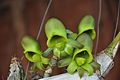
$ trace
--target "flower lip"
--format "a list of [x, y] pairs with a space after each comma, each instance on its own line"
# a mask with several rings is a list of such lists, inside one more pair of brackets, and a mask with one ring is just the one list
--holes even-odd
[[86, 63], [88, 58], [89, 58], [89, 53], [88, 55], [87, 51], [83, 51], [79, 53], [75, 56], [75, 59], [76, 63], [80, 66]]
[[91, 52], [84, 48], [82, 49], [76, 49], [74, 55], [73, 56], [73, 60], [75, 60], [77, 58], [81, 58], [85, 59], [85, 63], [90, 63], [93, 59]]
[[64, 47], [65, 42], [66, 44], [66, 40], [63, 36], [55, 35], [51, 37], [48, 41], [48, 45], [53, 48], [54, 47], [58, 47], [59, 48]]
[[27, 52], [30, 57], [34, 57], [32, 56], [37, 53], [32, 52]]
[[26, 58], [30, 61], [32, 62], [36, 62], [40, 61], [40, 57], [41, 55], [37, 53], [30, 51], [29, 51], [25, 53]]

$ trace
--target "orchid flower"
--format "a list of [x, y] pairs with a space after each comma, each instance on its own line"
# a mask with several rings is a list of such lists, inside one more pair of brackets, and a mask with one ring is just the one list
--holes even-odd
[[34, 65], [36, 65], [36, 67], [42, 70], [44, 69], [43, 63], [44, 64], [48, 64], [49, 63], [49, 59], [42, 56], [43, 53], [42, 52], [40, 48], [40, 46], [38, 42], [36, 40], [29, 36], [25, 36], [25, 38], [24, 36], [21, 43], [24, 50], [25, 57], [31, 62], [34, 62]]
[[95, 24], [94, 19], [91, 15], [86, 15], [85, 18], [84, 16], [78, 26], [78, 31], [79, 33], [78, 34], [86, 33], [90, 35], [93, 40], [95, 39], [96, 35], [96, 33], [94, 29]]

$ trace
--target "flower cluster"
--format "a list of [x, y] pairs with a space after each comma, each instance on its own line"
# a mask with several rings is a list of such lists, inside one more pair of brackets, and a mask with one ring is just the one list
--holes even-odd
[[[93, 59], [92, 51], [93, 47], [93, 41], [95, 38], [96, 34], [94, 28], [94, 18], [90, 15], [86, 15], [80, 22], [78, 26], [78, 33], [75, 33], [70, 30], [66, 29], [64, 25], [60, 20], [56, 18], [52, 18], [47, 21], [45, 27], [45, 33], [48, 39], [47, 40], [47, 45], [49, 49], [52, 49], [49, 51], [52, 51], [54, 57], [55, 56], [56, 56], [58, 60], [58, 67], [67, 67], [67, 72], [72, 74], [73, 73], [77, 71], [81, 77], [84, 73], [84, 72], [88, 72], [89, 75], [92, 75], [95, 69], [99, 68], [99, 64], [96, 63]], [[35, 66], [39, 68], [40, 69], [44, 70], [44, 68], [43, 64], [47, 64], [49, 65], [50, 60], [46, 57], [49, 55], [45, 56], [43, 56], [49, 53], [51, 53], [48, 51], [42, 52], [40, 48], [40, 46], [37, 41], [32, 38], [28, 36], [25, 36], [22, 40], [22, 47], [23, 45], [25, 55], [28, 60], [35, 63]]]

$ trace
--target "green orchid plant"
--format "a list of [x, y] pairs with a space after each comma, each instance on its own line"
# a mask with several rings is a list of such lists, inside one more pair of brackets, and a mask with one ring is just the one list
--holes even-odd
[[49, 54], [52, 50], [53, 56], [57, 57], [58, 58], [53, 61], [56, 62], [57, 62], [57, 66], [60, 67], [67, 67], [67, 72], [72, 74], [73, 73], [77, 71], [81, 77], [84, 73], [84, 72], [88, 72], [89, 75], [91, 75], [93, 74], [95, 69], [99, 69], [100, 65], [93, 60], [92, 50], [93, 48], [93, 41], [95, 38], [96, 34], [94, 28], [94, 18], [90, 15], [86, 15], [81, 21], [78, 26], [78, 33], [75, 33], [70, 30], [66, 29], [65, 28], [64, 24], [58, 19], [56, 18], [52, 18], [47, 21], [45, 25], [45, 33], [47, 37], [47, 44], [48, 48], [46, 51], [42, 52], [40, 48], [40, 46], [38, 42], [32, 38], [28, 36], [25, 36], [22, 40], [22, 46], [24, 50], [24, 53], [27, 59], [31, 62], [33, 62], [36, 67], [42, 70], [44, 70], [44, 64], [46, 64], [50, 65], [49, 67], [51, 67], [51, 64], [49, 63], [51, 63], [53, 59], [50, 60], [47, 58]]

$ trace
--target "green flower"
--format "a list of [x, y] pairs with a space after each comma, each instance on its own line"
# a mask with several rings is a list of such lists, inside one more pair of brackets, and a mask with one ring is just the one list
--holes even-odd
[[[93, 59], [92, 52], [91, 54], [92, 48], [93, 43], [92, 45], [92, 39], [91, 38], [88, 34], [84, 33], [80, 35], [79, 36], [77, 39], [77, 41], [81, 43], [83, 46], [83, 48], [79, 49], [80, 48], [76, 48], [73, 54], [73, 57], [71, 62], [67, 69], [68, 72], [71, 73], [75, 72], [77, 69], [78, 68], [80, 67], [87, 71], [89, 71], [87, 72], [91, 75], [93, 72], [93, 68], [89, 66], [91, 65], [88, 63], [91, 63]], [[77, 66], [73, 67], [72, 66], [73, 64]], [[72, 68], [74, 69], [71, 69]]]
[[[39, 68], [42, 67], [43, 67], [43, 64], [48, 64], [49, 63], [49, 59], [42, 56], [42, 53], [40, 49], [40, 46], [36, 40], [29, 36], [25, 36], [25, 38], [24, 36], [21, 42], [22, 46], [24, 50], [25, 57], [31, 62], [34, 62], [38, 67], [39, 64]], [[38, 64], [36, 64], [36, 63], [37, 63]], [[41, 65], [41, 66], [40, 67], [40, 65]], [[41, 68], [41, 69], [42, 69], [43, 68]]]
[[94, 19], [91, 15], [87, 15], [84, 17], [83, 18], [79, 24], [78, 27], [79, 34], [86, 33], [90, 35], [92, 39], [95, 39], [96, 34], [94, 28], [95, 24]]
[[48, 47], [52, 48], [56, 47], [60, 49], [64, 47], [64, 45], [67, 41], [67, 36], [65, 28], [62, 22], [59, 20], [55, 18], [52, 18], [48, 20], [45, 26], [45, 32], [48, 39], [47, 42]]

